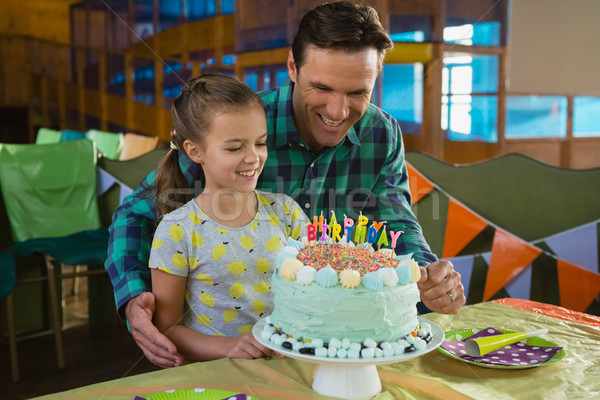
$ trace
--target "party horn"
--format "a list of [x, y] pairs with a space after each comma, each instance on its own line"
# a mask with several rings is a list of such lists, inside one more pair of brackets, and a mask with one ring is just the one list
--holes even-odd
[[474, 339], [466, 339], [464, 348], [467, 354], [472, 357], [481, 357], [495, 350], [520, 341], [527, 338], [542, 335], [548, 333], [548, 330], [543, 328], [524, 332], [519, 332], [496, 335], [481, 337]]

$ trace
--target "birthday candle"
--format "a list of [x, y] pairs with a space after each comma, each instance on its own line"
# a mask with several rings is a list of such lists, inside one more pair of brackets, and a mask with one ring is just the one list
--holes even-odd
[[378, 222], [374, 221], [373, 220], [372, 225], [375, 229], [378, 232], [382, 226], [384, 222]]
[[373, 244], [377, 239], [377, 229], [374, 227], [372, 226], [368, 228], [367, 242], [370, 244]]
[[367, 217], [362, 215], [362, 211], [361, 214], [358, 218], [357, 230], [362, 227], [366, 226], [369, 220]]
[[316, 240], [317, 225], [313, 224], [307, 224], [307, 238], [309, 243], [315, 240]]
[[319, 240], [322, 241], [327, 241], [328, 235], [327, 237], [327, 232], [329, 227], [330, 226], [325, 223], [323, 223], [322, 226], [322, 234]]
[[363, 226], [357, 226], [355, 232], [355, 242], [357, 245], [365, 242], [366, 240], [366, 233], [367, 229]]
[[342, 240], [340, 236], [341, 229], [341, 225], [336, 223], [329, 226], [331, 226], [331, 236], [333, 240], [339, 242]]
[[380, 235], [379, 239], [377, 243], [379, 247], [382, 245], [388, 245], [388, 243], [386, 229], [387, 228], [383, 227], [383, 230]]
[[331, 211], [332, 215], [330, 222], [330, 226], [331, 226], [338, 223], [337, 222], [337, 221], [334, 211]]
[[322, 231], [323, 218], [322, 214], [320, 217], [314, 216], [313, 217], [313, 223], [318, 229], [318, 231]]
[[351, 226], [345, 226], [344, 228], [346, 232], [346, 237], [347, 243], [349, 243], [351, 239], [351, 234], [354, 229], [354, 227], [350, 225]]
[[392, 242], [392, 246], [391, 244], [392, 250], [395, 250], [396, 246], [397, 240], [399, 237], [403, 232], [404, 231], [400, 231], [394, 232], [395, 231], [390, 231], [390, 235]]

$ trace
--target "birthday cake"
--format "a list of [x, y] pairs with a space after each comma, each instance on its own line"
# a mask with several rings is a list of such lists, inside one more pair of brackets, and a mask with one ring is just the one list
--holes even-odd
[[[420, 269], [410, 255], [396, 256], [390, 248], [375, 251], [373, 247], [388, 243], [385, 230], [364, 227], [362, 237], [360, 232], [365, 220], [359, 219], [354, 237], [357, 244], [349, 240], [351, 229], [345, 229], [346, 235], [339, 237], [341, 227], [321, 224], [309, 224], [307, 228], [308, 236], [301, 242], [290, 239], [280, 255], [272, 279], [272, 290], [274, 297], [274, 309], [261, 334], [264, 339], [291, 350], [323, 357], [352, 358], [389, 357], [424, 348], [431, 339], [430, 326], [419, 326], [415, 304], [419, 301], [419, 292], [416, 283], [420, 276]], [[393, 240], [392, 249], [399, 235], [390, 231]], [[322, 237], [317, 238], [318, 229], [322, 230]], [[345, 219], [344, 228], [352, 225]]]

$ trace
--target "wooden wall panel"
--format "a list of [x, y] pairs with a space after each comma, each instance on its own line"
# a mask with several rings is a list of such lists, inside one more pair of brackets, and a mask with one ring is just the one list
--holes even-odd
[[570, 163], [569, 167], [579, 169], [595, 168], [600, 167], [600, 138], [592, 138], [588, 139], [580, 139], [574, 140], [570, 143], [571, 148], [569, 161]]
[[124, 97], [108, 94], [107, 95], [107, 109], [106, 114], [108, 121], [115, 124], [123, 126], [127, 126], [127, 114], [126, 110], [127, 105]]
[[452, 141], [446, 140], [444, 143], [444, 161], [458, 164], [479, 162], [480, 161], [497, 156], [500, 152], [499, 146], [497, 143], [475, 142], [468, 142]]
[[29, 34], [33, 37], [58, 43], [67, 44], [71, 44], [70, 19], [70, 13], [69, 9], [70, 5], [78, 2], [80, 0], [30, 0], [26, 1], [18, 0], [9, 0], [15, 1], [21, 4], [22, 12], [29, 14]]
[[148, 134], [154, 136], [158, 136], [156, 120], [157, 118], [156, 107], [138, 102], [134, 101], [130, 102], [132, 115], [132, 125], [127, 127], [130, 129], [140, 133]]
[[505, 153], [520, 153], [550, 165], [561, 167], [561, 157], [563, 141], [553, 140], [524, 140], [522, 141], [506, 141]]
[[53, 104], [58, 104], [59, 102], [59, 98], [58, 83], [56, 80], [52, 79], [48, 79], [46, 85], [47, 83], [47, 94], [46, 101]]
[[14, 37], [0, 36], [0, 53], [1, 57], [0, 66], [0, 105], [9, 105], [14, 106], [27, 105], [31, 96], [31, 80], [28, 66], [29, 64], [29, 40], [22, 37]]
[[102, 116], [101, 100], [98, 91], [89, 90], [85, 89], [84, 93], [85, 99], [85, 114], [93, 116], [97, 118], [101, 118]]
[[65, 103], [66, 107], [71, 109], [76, 110], [79, 108], [79, 95], [78, 88], [76, 85], [70, 84], [65, 84], [64, 89], [65, 87]]

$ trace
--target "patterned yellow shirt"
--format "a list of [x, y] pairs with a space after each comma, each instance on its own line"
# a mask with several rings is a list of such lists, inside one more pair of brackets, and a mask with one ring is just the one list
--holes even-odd
[[205, 334], [214, 335], [239, 336], [249, 331], [258, 319], [271, 313], [273, 308], [273, 297], [270, 289], [271, 279], [280, 250], [284, 247], [289, 237], [296, 239], [304, 235], [307, 217], [296, 202], [287, 195], [256, 192], [258, 203], [258, 212], [248, 225], [238, 228], [230, 228], [213, 221], [202, 211], [194, 200], [166, 215], [158, 226], [153, 240], [149, 267], [187, 278], [184, 317], [185, 325]]

